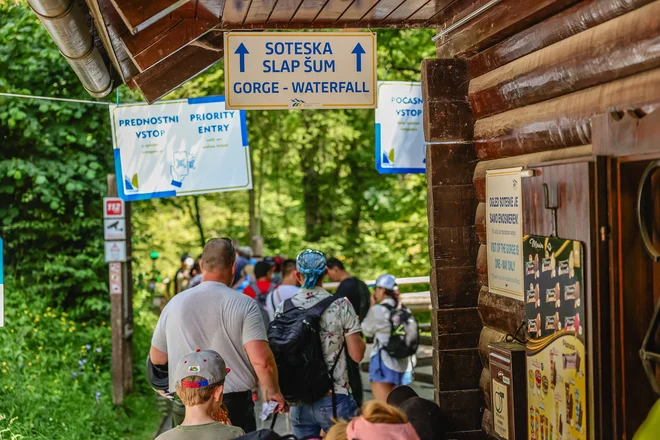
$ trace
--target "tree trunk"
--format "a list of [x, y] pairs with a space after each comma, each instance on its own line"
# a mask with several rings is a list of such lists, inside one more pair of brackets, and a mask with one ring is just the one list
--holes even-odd
[[198, 229], [200, 242], [202, 248], [206, 245], [206, 240], [203, 226], [201, 216], [199, 201], [199, 196], [192, 196], [192, 204], [190, 204], [190, 200], [188, 200], [188, 208], [193, 221]]
[[250, 149], [251, 174], [252, 174], [251, 178], [253, 185], [253, 189], [248, 191], [249, 199], [249, 232], [248, 243], [251, 245], [253, 237], [257, 235], [256, 203], [255, 192], [254, 188], [255, 186], [254, 178], [255, 180], [254, 171], [254, 163], [253, 161], [254, 157], [252, 149]]

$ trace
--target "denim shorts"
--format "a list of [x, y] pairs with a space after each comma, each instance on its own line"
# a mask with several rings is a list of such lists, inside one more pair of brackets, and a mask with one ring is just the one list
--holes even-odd
[[[332, 397], [328, 396], [310, 405], [296, 405], [291, 407], [290, 415], [291, 419], [293, 434], [298, 438], [304, 438], [310, 436], [318, 436], [321, 430], [328, 431], [330, 427], [334, 425], [333, 418], [333, 412]], [[357, 409], [357, 405], [351, 395], [341, 394], [336, 394], [337, 408], [337, 419], [341, 419], [348, 420], [356, 415]]]
[[371, 382], [388, 383], [394, 384], [395, 386], [406, 385], [412, 382], [412, 371], [400, 372], [395, 371], [387, 367], [383, 361], [380, 352], [370, 359], [369, 368], [369, 379]]

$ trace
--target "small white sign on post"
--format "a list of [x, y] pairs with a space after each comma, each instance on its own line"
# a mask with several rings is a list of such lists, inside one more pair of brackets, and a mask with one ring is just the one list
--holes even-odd
[[104, 214], [104, 218], [125, 218], [125, 207], [124, 202], [121, 198], [115, 197], [105, 197], [103, 200]]
[[226, 32], [224, 50], [225, 70], [225, 89], [228, 109], [311, 109], [372, 108], [376, 107], [377, 70], [376, 35], [368, 32]]
[[105, 261], [109, 263], [114, 262], [125, 262], [127, 258], [126, 257], [126, 241], [105, 241]]
[[378, 89], [378, 107], [376, 111], [375, 137], [376, 149], [376, 167], [380, 174], [399, 174], [426, 173], [426, 147], [423, 129], [423, 104], [421, 82], [379, 82]]
[[105, 240], [126, 240], [126, 235], [125, 218], [113, 218], [111, 219], [104, 219], [104, 236]]
[[117, 294], [121, 296], [122, 292], [121, 263], [117, 262], [110, 262], [109, 267], [110, 293], [111, 294]]
[[522, 231], [522, 196], [521, 167], [487, 171], [486, 180], [486, 219], [488, 278], [490, 292], [510, 297], [519, 300], [523, 300], [523, 265], [522, 244], [523, 240]]
[[110, 106], [116, 174], [119, 196], [126, 201], [252, 189], [246, 119], [245, 111], [226, 110], [224, 96], [211, 96], [184, 100], [158, 102], [151, 105], [143, 103]]

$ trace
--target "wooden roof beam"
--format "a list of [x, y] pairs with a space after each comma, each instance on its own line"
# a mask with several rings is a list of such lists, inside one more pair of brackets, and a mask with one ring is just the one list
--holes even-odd
[[117, 11], [125, 24], [131, 33], [135, 34], [145, 29], [170, 13], [187, 3], [190, 0], [155, 0], [145, 1], [123, 0], [111, 0]]
[[[473, 20], [446, 36], [443, 42], [438, 46], [437, 53], [439, 58], [446, 58], [470, 56], [495, 44], [535, 23], [548, 17], [576, 3], [578, 0], [504, 0], [495, 5]], [[491, 0], [482, 0], [475, 2], [472, 7], [466, 8], [464, 0], [459, 0], [431, 19], [429, 23], [447, 26], [489, 2]]]

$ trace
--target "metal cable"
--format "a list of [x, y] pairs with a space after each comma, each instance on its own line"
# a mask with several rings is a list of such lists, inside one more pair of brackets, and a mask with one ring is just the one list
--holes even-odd
[[13, 97], [24, 98], [29, 99], [46, 100], [59, 101], [77, 103], [104, 105], [108, 106], [114, 104], [110, 103], [101, 101], [94, 101], [74, 99], [63, 98], [51, 97], [40, 96], [34, 95], [16, 94], [12, 93], [4, 93], [0, 92], [0, 96]]

